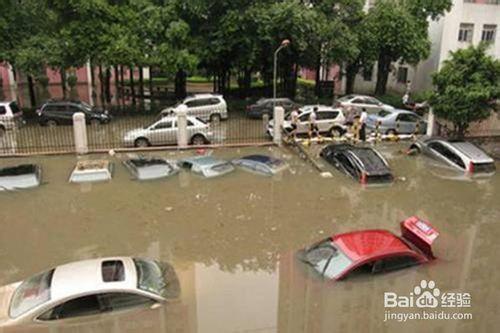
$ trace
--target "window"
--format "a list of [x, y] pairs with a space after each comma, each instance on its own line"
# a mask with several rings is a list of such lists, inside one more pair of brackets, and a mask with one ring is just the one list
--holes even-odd
[[106, 293], [108, 294], [97, 295], [103, 312], [110, 311], [115, 311], [144, 306], [149, 305], [155, 302], [154, 300], [138, 295], [126, 293]]
[[399, 256], [395, 257], [387, 258], [383, 260], [380, 268], [378, 269], [385, 271], [389, 271], [396, 270], [412, 266], [418, 264], [418, 261], [414, 258], [410, 256]]
[[323, 112], [318, 112], [318, 120], [333, 120], [337, 118], [338, 114], [338, 112], [336, 111], [321, 111]]
[[194, 126], [193, 122], [192, 121], [188, 119], [187, 122], [187, 126], [189, 127]]
[[105, 282], [111, 282], [124, 281], [125, 279], [125, 272], [123, 262], [119, 260], [109, 260], [107, 261], [103, 261], [102, 264], [102, 280]]
[[165, 121], [167, 122], [162, 122], [156, 125], [153, 129], [154, 130], [164, 129], [168, 129], [173, 127], [173, 122], [171, 121]]
[[216, 98], [212, 98], [210, 99], [208, 104], [212, 105], [216, 105], [220, 103], [220, 100]]
[[13, 114], [16, 114], [22, 112], [20, 108], [19, 107], [16, 102], [11, 102], [10, 105], [11, 110]]
[[431, 150], [432, 149], [453, 163], [458, 166], [464, 169], [465, 169], [465, 165], [462, 159], [442, 144], [438, 142], [433, 142], [428, 145], [428, 146]]
[[306, 254], [306, 260], [312, 265], [325, 277], [333, 279], [339, 277], [352, 263], [348, 256], [340, 249], [329, 239], [308, 251]]
[[57, 306], [41, 315], [38, 319], [43, 320], [54, 320], [93, 315], [100, 313], [100, 307], [98, 299], [96, 295], [89, 295], [70, 300], [64, 303]]
[[366, 67], [368, 68], [363, 68], [363, 77], [364, 81], [372, 81], [373, 73], [373, 67]]
[[360, 98], [357, 98], [353, 100], [350, 102], [353, 104], [364, 104], [364, 99]]
[[6, 113], [6, 108], [2, 106], [0, 106], [0, 115], [5, 115]]
[[418, 121], [418, 118], [414, 115], [407, 113], [402, 113], [397, 116], [397, 121], [407, 122], [411, 122], [413, 123]]
[[484, 25], [483, 28], [481, 39], [483, 41], [491, 43], [494, 43], [496, 36], [496, 30], [497, 26], [495, 25]]
[[460, 26], [459, 30], [458, 41], [470, 43], [472, 42], [474, 26], [473, 24], [465, 23], [461, 23]]
[[136, 266], [138, 286], [139, 289], [149, 292], [162, 296], [167, 292], [166, 288], [166, 284], [164, 280], [164, 275], [159, 265], [154, 261], [138, 259], [134, 259], [135, 266]]
[[398, 68], [397, 77], [397, 82], [400, 83], [404, 83], [406, 84], [408, 80], [408, 68], [406, 67], [400, 67]]
[[61, 104], [54, 104], [52, 105], [47, 105], [44, 109], [43, 111], [54, 112], [62, 112], [66, 111], [66, 106]]
[[24, 281], [16, 290], [13, 295], [10, 308], [10, 316], [15, 318], [34, 308], [35, 307], [44, 303], [50, 299], [50, 290], [54, 269], [37, 275]]

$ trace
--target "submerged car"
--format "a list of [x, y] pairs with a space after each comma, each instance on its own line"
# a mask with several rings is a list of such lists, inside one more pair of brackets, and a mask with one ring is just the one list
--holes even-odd
[[333, 144], [326, 147], [320, 152], [320, 156], [340, 171], [363, 184], [381, 184], [393, 182], [394, 178], [387, 162], [381, 154], [374, 149], [367, 147], [356, 147], [349, 144]]
[[439, 232], [428, 222], [414, 216], [400, 223], [402, 235], [399, 237], [387, 230], [368, 230], [345, 233], [332, 236], [301, 252], [300, 256], [301, 260], [310, 265], [324, 278], [338, 280], [360, 273], [377, 273], [386, 272], [426, 263], [435, 259], [432, 249], [432, 245], [439, 236]]
[[41, 179], [41, 169], [39, 166], [32, 164], [25, 164], [12, 167], [0, 168], [0, 191], [7, 190], [11, 190], [24, 189], [36, 187], [40, 185]]
[[241, 167], [244, 169], [261, 174], [268, 175], [274, 175], [284, 170], [289, 166], [281, 159], [280, 159], [264, 155], [249, 155], [244, 157], [236, 159], [232, 161], [233, 164]]
[[98, 318], [106, 313], [149, 307], [155, 308], [168, 300], [179, 297], [180, 291], [179, 283], [176, 273], [170, 265], [151, 260], [126, 257], [115, 257], [86, 260], [62, 265], [50, 270], [38, 274], [25, 280], [0, 288], [0, 304], [5, 305], [0, 308], [0, 327], [34, 324], [45, 324], [56, 322], [60, 322], [81, 317], [94, 316]]
[[211, 156], [195, 156], [182, 159], [179, 162], [180, 166], [189, 169], [193, 172], [200, 174], [207, 178], [210, 178], [224, 175], [233, 171], [234, 171], [234, 166], [230, 162], [223, 160], [217, 159]]
[[424, 137], [414, 142], [410, 147], [410, 151], [415, 152], [420, 152], [429, 157], [451, 168], [465, 172], [475, 176], [479, 176], [483, 175], [487, 176], [495, 173], [496, 168], [494, 159], [489, 156], [481, 149], [472, 143], [461, 140], [448, 140], [437, 137]]
[[86, 160], [84, 161], [78, 161], [70, 177], [69, 182], [74, 183], [82, 183], [95, 182], [108, 181], [112, 179], [113, 164], [106, 160]]
[[177, 173], [179, 169], [176, 162], [161, 158], [151, 157], [153, 158], [140, 157], [136, 158], [129, 159], [123, 162], [127, 169], [131, 172], [135, 179], [142, 180], [149, 180], [163, 178], [168, 177]]
[[[126, 133], [124, 137], [124, 142], [126, 146], [140, 147], [142, 148], [155, 145], [167, 145], [176, 144], [177, 142], [178, 125], [176, 116], [166, 116], [143, 128], [134, 129]], [[187, 127], [188, 143], [195, 145], [209, 144], [213, 137], [213, 132], [210, 131], [210, 126], [202, 120], [194, 117], [188, 116], [187, 119]]]
[[412, 111], [404, 110], [382, 110], [376, 114], [372, 114], [367, 117], [366, 124], [367, 130], [374, 131], [378, 128], [379, 133], [384, 134], [422, 134], [426, 132], [427, 128], [427, 122], [420, 116]]

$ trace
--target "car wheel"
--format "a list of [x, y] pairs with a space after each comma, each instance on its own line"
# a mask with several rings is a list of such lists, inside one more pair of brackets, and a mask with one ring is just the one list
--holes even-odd
[[90, 125], [92, 126], [96, 126], [100, 125], [101, 122], [97, 119], [91, 119], [90, 121]]
[[149, 141], [147, 139], [143, 138], [139, 138], [135, 140], [134, 145], [135, 147], [142, 148], [149, 147], [150, 145]]
[[58, 125], [57, 121], [50, 119], [51, 120], [47, 120], [46, 125], [49, 127], [56, 127]]
[[337, 127], [332, 127], [329, 132], [332, 137], [341, 137], [343, 134], [343, 130], [341, 128]]
[[387, 131], [386, 134], [389, 135], [397, 135], [397, 131], [395, 129], [391, 129]]
[[204, 139], [206, 138], [199, 134], [198, 134], [194, 136], [193, 137], [191, 140], [191, 144], [194, 145], [201, 145], [205, 144], [206, 140]]
[[221, 121], [221, 117], [220, 114], [212, 114], [210, 117], [210, 122], [219, 122]]

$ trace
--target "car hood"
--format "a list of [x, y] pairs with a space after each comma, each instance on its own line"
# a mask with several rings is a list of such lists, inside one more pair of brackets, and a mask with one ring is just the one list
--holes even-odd
[[10, 301], [14, 292], [21, 283], [22, 282], [18, 282], [2, 287], [0, 287], [0, 327], [1, 327], [8, 324], [11, 319], [10, 318], [8, 314], [9, 311]]

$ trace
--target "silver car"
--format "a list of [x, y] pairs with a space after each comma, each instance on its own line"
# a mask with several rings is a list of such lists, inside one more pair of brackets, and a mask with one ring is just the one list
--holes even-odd
[[0, 169], [0, 191], [9, 190], [25, 189], [39, 186], [41, 181], [41, 169], [39, 166], [31, 164], [25, 164], [12, 167], [8, 167]]
[[254, 172], [259, 174], [271, 176], [281, 172], [289, 167], [282, 159], [280, 159], [265, 155], [249, 155], [233, 160], [232, 162], [233, 164], [249, 171]]
[[146, 158], [148, 157], [139, 157], [135, 158], [132, 158], [125, 161], [123, 163], [133, 176], [136, 180], [150, 180], [163, 178], [171, 176], [177, 173], [179, 169], [175, 161], [170, 161], [166, 159], [162, 158], [154, 157]]
[[[142, 147], [146, 147], [154, 145], [162, 145], [177, 144], [177, 135], [178, 129], [176, 116], [166, 116], [145, 127], [132, 130], [126, 133], [124, 137], [124, 142], [126, 146]], [[213, 137], [213, 134], [210, 130], [209, 125], [198, 118], [187, 116], [187, 125], [188, 139], [191, 144], [196, 145], [209, 144]]]
[[472, 175], [479, 176], [483, 175], [488, 176], [494, 174], [496, 169], [495, 161], [481, 149], [475, 145], [469, 142], [458, 140], [448, 140], [436, 137], [424, 137], [410, 145], [410, 151], [416, 152], [420, 152], [433, 159], [442, 163], [442, 164], [454, 169], [470, 173]]
[[394, 110], [394, 107], [384, 103], [375, 98], [371, 96], [350, 94], [337, 99], [336, 107], [341, 107], [345, 110], [351, 109], [359, 113], [363, 111], [367, 112], [368, 114], [372, 114], [380, 112], [382, 110]]
[[87, 317], [86, 322], [92, 318], [98, 320], [103, 314], [133, 309], [148, 308], [155, 308], [163, 304], [168, 300], [178, 298], [180, 293], [179, 281], [172, 266], [151, 260], [126, 257], [114, 257], [86, 260], [62, 265], [38, 274], [25, 280], [0, 288], [0, 327], [30, 325], [48, 325], [52, 323], [70, 323], [82, 317]]
[[420, 116], [412, 111], [404, 110], [393, 110], [389, 111], [383, 110], [376, 114], [372, 114], [367, 117], [366, 124], [366, 128], [370, 131], [375, 131], [379, 123], [378, 129], [379, 133], [384, 134], [422, 134], [426, 133], [427, 127], [427, 122]]
[[190, 169], [193, 172], [202, 175], [207, 178], [210, 178], [224, 175], [233, 171], [234, 171], [234, 166], [230, 162], [223, 160], [217, 159], [211, 156], [201, 155], [203, 156], [195, 156], [182, 159], [179, 162], [179, 166]]
[[181, 106], [185, 106], [186, 108], [187, 115], [200, 118], [204, 121], [210, 121], [210, 122], [228, 119], [227, 104], [222, 95], [214, 94], [195, 94], [195, 95], [186, 97], [182, 102], [177, 104], [173, 107], [167, 108], [161, 111], [161, 115], [164, 116], [174, 114], [179, 110]]

